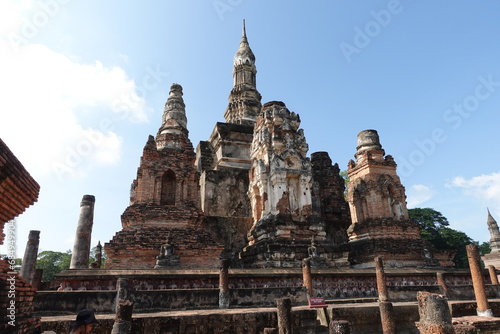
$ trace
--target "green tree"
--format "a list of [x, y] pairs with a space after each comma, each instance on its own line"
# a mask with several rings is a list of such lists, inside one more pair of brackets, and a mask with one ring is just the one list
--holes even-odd
[[491, 251], [490, 243], [488, 242], [484, 242], [480, 244], [479, 243], [478, 247], [480, 255], [482, 256], [486, 254], [489, 254]]
[[466, 268], [468, 264], [466, 249], [465, 247], [469, 244], [475, 242], [463, 232], [449, 228], [449, 222], [441, 213], [431, 208], [415, 208], [407, 210], [411, 219], [418, 223], [421, 228], [420, 234], [423, 240], [427, 240], [437, 248], [442, 250], [447, 249], [454, 249], [457, 253], [454, 260], [456, 268]]
[[65, 252], [45, 251], [40, 252], [37, 259], [36, 266], [37, 269], [43, 269], [42, 281], [50, 281], [54, 280], [54, 275], [62, 271], [62, 270], [69, 269], [71, 258], [71, 251], [69, 250]]

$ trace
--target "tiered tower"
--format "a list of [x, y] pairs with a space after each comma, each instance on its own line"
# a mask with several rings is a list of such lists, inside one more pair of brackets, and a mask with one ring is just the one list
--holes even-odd
[[162, 122], [156, 137], [150, 136], [144, 148], [136, 178], [132, 183], [129, 206], [122, 215], [122, 230], [104, 247], [107, 255], [106, 269], [154, 268], [161, 247], [168, 237], [174, 241], [170, 246], [175, 248], [180, 261], [173, 261], [177, 267], [189, 268], [217, 267], [217, 260], [223, 248], [205, 225], [204, 216], [198, 205], [198, 174], [194, 164], [196, 156], [188, 136], [187, 121], [181, 85], [172, 84], [162, 118]]
[[255, 57], [249, 45], [246, 34], [245, 21], [243, 21], [242, 36], [239, 48], [234, 57], [233, 80], [233, 86], [229, 98], [229, 104], [224, 115], [227, 123], [247, 125], [253, 126], [261, 109], [261, 96], [256, 87], [256, 74]]
[[375, 267], [374, 258], [378, 256], [382, 257], [386, 266], [391, 267], [398, 267], [453, 266], [451, 260], [454, 254], [447, 252], [438, 252], [420, 238], [418, 225], [409, 219], [406, 204], [406, 198], [405, 191], [396, 172], [396, 164], [391, 155], [385, 156], [385, 152], [382, 148], [377, 131], [373, 130], [365, 130], [358, 134], [358, 144], [355, 156], [356, 162], [351, 160], [348, 165], [349, 184], [347, 197], [350, 207], [352, 223], [348, 230], [349, 242], [351, 250], [350, 259], [353, 267]]
[[225, 245], [228, 250], [233, 250], [232, 255], [236, 255], [235, 249], [241, 248], [246, 245], [245, 234], [252, 225], [250, 202], [247, 193], [249, 182], [248, 173], [251, 165], [250, 156], [250, 146], [252, 141], [254, 124], [261, 107], [261, 96], [256, 87], [256, 74], [255, 57], [249, 45], [243, 21], [243, 29], [240, 45], [234, 56], [233, 67], [233, 87], [228, 98], [229, 103], [224, 115], [226, 122], [217, 122], [208, 140], [200, 142], [197, 148], [196, 165], [200, 174], [200, 197], [201, 207], [211, 225], [225, 235]]

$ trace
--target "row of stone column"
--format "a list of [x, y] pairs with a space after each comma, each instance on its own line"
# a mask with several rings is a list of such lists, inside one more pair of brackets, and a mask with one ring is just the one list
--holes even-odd
[[[420, 317], [417, 327], [421, 334], [437, 334], [456, 333], [452, 323], [450, 310], [447, 302], [448, 290], [442, 274], [437, 274], [438, 283], [443, 289], [444, 295], [433, 294], [428, 292], [421, 291], [417, 293], [417, 297]], [[477, 316], [493, 316], [486, 295], [484, 278], [480, 263], [480, 258], [477, 245], [469, 243], [466, 247], [475, 296], [477, 305]], [[392, 310], [392, 303], [388, 302], [387, 292], [387, 288], [382, 259], [378, 257], [375, 259], [376, 267], [377, 285], [379, 297], [379, 305], [383, 334], [391, 334], [396, 333], [395, 319]], [[496, 270], [493, 266], [488, 266], [489, 272], [491, 278], [492, 284], [498, 284], [498, 280]]]

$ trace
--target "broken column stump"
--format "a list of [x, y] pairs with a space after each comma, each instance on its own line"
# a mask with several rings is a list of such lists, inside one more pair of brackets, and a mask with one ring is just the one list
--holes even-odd
[[437, 273], [436, 274], [437, 278], [437, 282], [439, 286], [440, 286], [443, 293], [446, 297], [449, 297], [449, 291], [444, 279], [443, 273], [439, 272]]
[[276, 301], [277, 307], [278, 329], [278, 334], [292, 334], [292, 326], [291, 303], [291, 298], [277, 298]]
[[131, 329], [133, 309], [133, 302], [126, 300], [121, 300], [118, 302], [115, 320], [111, 333], [112, 334], [131, 334]]
[[278, 334], [278, 329], [274, 328], [265, 328], [263, 332], [263, 334]]
[[380, 312], [382, 329], [384, 334], [396, 334], [396, 328], [394, 315], [393, 306], [391, 302], [385, 301], [379, 301], [379, 308]]
[[499, 284], [498, 277], [496, 273], [496, 268], [492, 265], [488, 265], [488, 270], [490, 275], [491, 283], [491, 284], [496, 285], [498, 285]]
[[123, 300], [127, 300], [128, 298], [128, 279], [122, 278], [118, 278], [116, 286], [117, 296], [116, 294], [115, 307], [115, 311], [118, 312], [119, 302]]
[[417, 294], [418, 306], [420, 318], [419, 322], [415, 324], [421, 334], [456, 334], [452, 323], [452, 319], [446, 296], [431, 293], [424, 291], [419, 291]]
[[349, 334], [351, 333], [350, 329], [349, 322], [344, 320], [336, 320], [338, 321], [331, 320], [329, 326], [329, 334]]
[[230, 301], [229, 298], [229, 261], [230, 260], [226, 259], [221, 260], [221, 265], [219, 275], [219, 309], [225, 309], [229, 308]]

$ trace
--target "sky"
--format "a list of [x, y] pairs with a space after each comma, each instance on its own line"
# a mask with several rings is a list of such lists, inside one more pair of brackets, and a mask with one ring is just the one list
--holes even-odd
[[[482, 242], [490, 240], [486, 223], [488, 207], [495, 218], [500, 219], [500, 159], [497, 135], [500, 122], [500, 2], [492, 0], [476, 1], [387, 0], [381, 1], [357, 1], [223, 0], [149, 1], [3, 0], [0, 4], [0, 136], [41, 186], [38, 202], [15, 220], [17, 256], [22, 257], [30, 230], [41, 230], [39, 250], [65, 251], [72, 249], [82, 196], [89, 193], [96, 196], [92, 244], [108, 242], [121, 228], [120, 216], [128, 205], [130, 186], [136, 175], [142, 150], [149, 135], [156, 135], [171, 83], [183, 85], [190, 139], [195, 147], [202, 140], [207, 140], [216, 122], [222, 122], [232, 84], [232, 59], [240, 43], [242, 19], [246, 20], [247, 37], [256, 58], [257, 88], [262, 95], [262, 103], [274, 100], [283, 101], [290, 110], [300, 114], [310, 153], [326, 150], [343, 171], [356, 151], [356, 134], [365, 129], [377, 129], [383, 148], [398, 162], [398, 173], [406, 189], [408, 207], [431, 207], [447, 217], [452, 228], [465, 232], [473, 239]], [[5, 246], [0, 246], [0, 253], [6, 253]]]

